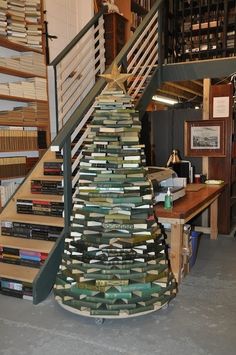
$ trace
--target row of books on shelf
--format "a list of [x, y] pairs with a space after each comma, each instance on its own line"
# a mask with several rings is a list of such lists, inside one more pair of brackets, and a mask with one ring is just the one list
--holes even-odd
[[15, 177], [20, 176], [24, 176], [26, 173], [26, 157], [24, 156], [20, 157], [8, 157], [0, 158], [0, 178], [5, 178], [13, 176]]
[[56, 241], [61, 235], [63, 228], [61, 227], [44, 225], [40, 224], [28, 223], [11, 221], [7, 220], [3, 220], [5, 221], [1, 221], [1, 235], [4, 236], [23, 238], [38, 240]]
[[196, 20], [195, 23], [194, 23], [190, 21], [186, 21], [183, 23], [184, 29], [184, 31], [191, 31], [198, 30], [202, 29], [215, 28], [220, 25], [221, 21], [220, 20], [216, 20], [202, 21], [200, 22]]
[[46, 138], [46, 131], [38, 131], [36, 127], [31, 127], [9, 126], [0, 126], [0, 151], [3, 152], [16, 151], [33, 150], [44, 149], [47, 147]]
[[40, 0], [33, 0], [35, 1], [27, 0], [16, 1], [12, 0], [1, 0], [0, 5], [0, 35], [5, 37], [12, 41], [21, 43], [22, 44], [40, 49], [42, 49], [42, 27], [41, 8], [41, 4]]
[[1, 180], [0, 191], [0, 206], [3, 207], [5, 207], [4, 206], [22, 182], [23, 178], [19, 178], [15, 179], [12, 179], [8, 181], [5, 181]]
[[[192, 1], [187, 0], [185, 1], [182, 0], [178, 1], [178, 10], [181, 11], [191, 9], [198, 9], [204, 7], [208, 7], [209, 5], [209, 8], [222, 6], [224, 5], [224, 1], [220, 0], [210, 0]], [[229, 3], [233, 1], [228, 0], [228, 4]]]
[[[36, 163], [38, 159], [39, 158], [31, 158], [21, 155], [23, 156], [10, 157], [12, 156], [6, 157], [0, 157], [0, 178], [2, 183], [3, 179], [9, 179], [13, 177], [22, 177], [26, 175], [32, 168]], [[6, 187], [6, 183], [3, 188], [3, 194]], [[11, 180], [7, 182], [11, 185]]]
[[33, 298], [32, 284], [27, 282], [5, 278], [0, 278], [0, 292], [5, 295], [12, 296], [25, 299], [32, 300]]
[[47, 103], [41, 102], [30, 102], [25, 105], [26, 106], [21, 106], [15, 107], [11, 110], [1, 110], [0, 113], [0, 124], [4, 124], [8, 123], [9, 124], [13, 123], [14, 125], [19, 124], [23, 125], [26, 124], [33, 124], [39, 126], [46, 126], [48, 122], [48, 107]]
[[46, 68], [44, 55], [40, 53], [34, 52], [29, 52], [22, 52], [20, 53], [16, 56], [4, 57], [0, 57], [0, 66], [4, 67], [5, 68], [28, 73], [33, 73], [35, 77], [36, 76], [42, 76], [46, 77]]
[[0, 94], [10, 96], [22, 98], [41, 100], [47, 101], [47, 96], [46, 79], [37, 77], [34, 78], [29, 78], [22, 81], [4, 83], [0, 83]]
[[45, 180], [42, 180], [34, 179], [35, 180], [31, 180], [31, 192], [35, 194], [42, 194], [59, 195], [63, 195], [63, 183], [61, 179], [61, 181], [53, 180], [55, 181], [49, 180], [50, 181]]
[[154, 0], [135, 0], [136, 3], [141, 6], [145, 8], [145, 9], [149, 11], [152, 6], [154, 2]]
[[131, 27], [136, 28], [137, 28], [139, 24], [140, 24], [143, 19], [144, 18], [136, 13], [132, 12], [131, 15]]
[[40, 215], [48, 216], [61, 217], [63, 216], [64, 204], [63, 202], [56, 202], [52, 201], [31, 199], [32, 200], [18, 199], [17, 200], [16, 206], [17, 208], [17, 213], [29, 214]]
[[8, 247], [1, 245], [1, 238], [0, 240], [0, 262], [2, 262], [19, 265], [28, 266], [32, 267], [39, 268], [43, 265], [44, 261], [47, 259], [48, 255], [47, 253], [33, 251], [20, 249], [11, 247]]

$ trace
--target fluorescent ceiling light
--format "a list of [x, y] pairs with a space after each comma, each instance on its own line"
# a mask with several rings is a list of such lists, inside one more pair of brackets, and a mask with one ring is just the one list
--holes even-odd
[[163, 103], [170, 105], [173, 105], [178, 103], [178, 101], [177, 100], [166, 97], [158, 96], [159, 95], [154, 95], [152, 98], [152, 100]]

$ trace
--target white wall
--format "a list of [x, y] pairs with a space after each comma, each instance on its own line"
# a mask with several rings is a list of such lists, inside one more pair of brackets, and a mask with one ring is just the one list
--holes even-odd
[[93, 0], [44, 0], [44, 6], [46, 11], [46, 19], [48, 23], [48, 32], [50, 35], [54, 35], [58, 37], [57, 39], [49, 40], [50, 60], [51, 62], [60, 52], [75, 36], [83, 27], [93, 16], [94, 11], [93, 4]]

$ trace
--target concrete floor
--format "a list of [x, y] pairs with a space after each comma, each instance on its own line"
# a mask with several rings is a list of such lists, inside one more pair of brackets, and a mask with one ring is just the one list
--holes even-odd
[[201, 240], [197, 261], [191, 272], [184, 280], [180, 287], [177, 297], [170, 303], [169, 307], [148, 315], [124, 320], [107, 320], [100, 326], [96, 325], [93, 319], [77, 316], [66, 311], [56, 304], [51, 294], [48, 299], [37, 306], [33, 306], [30, 301], [16, 299], [0, 295], [0, 354], [9, 355], [40, 355], [44, 354], [53, 355], [105, 355], [109, 354], [142, 355], [160, 354], [165, 355], [193, 355], [197, 354], [212, 355], [236, 355], [236, 239], [232, 236], [222, 236], [216, 241], [211, 241], [205, 235]]

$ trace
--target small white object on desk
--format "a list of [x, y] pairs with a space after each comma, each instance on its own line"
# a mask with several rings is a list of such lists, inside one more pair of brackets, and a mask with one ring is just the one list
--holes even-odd
[[224, 181], [223, 180], [219, 180], [209, 179], [210, 180], [206, 180], [205, 183], [206, 184], [210, 184], [208, 185], [214, 184], [218, 185], [224, 183]]

